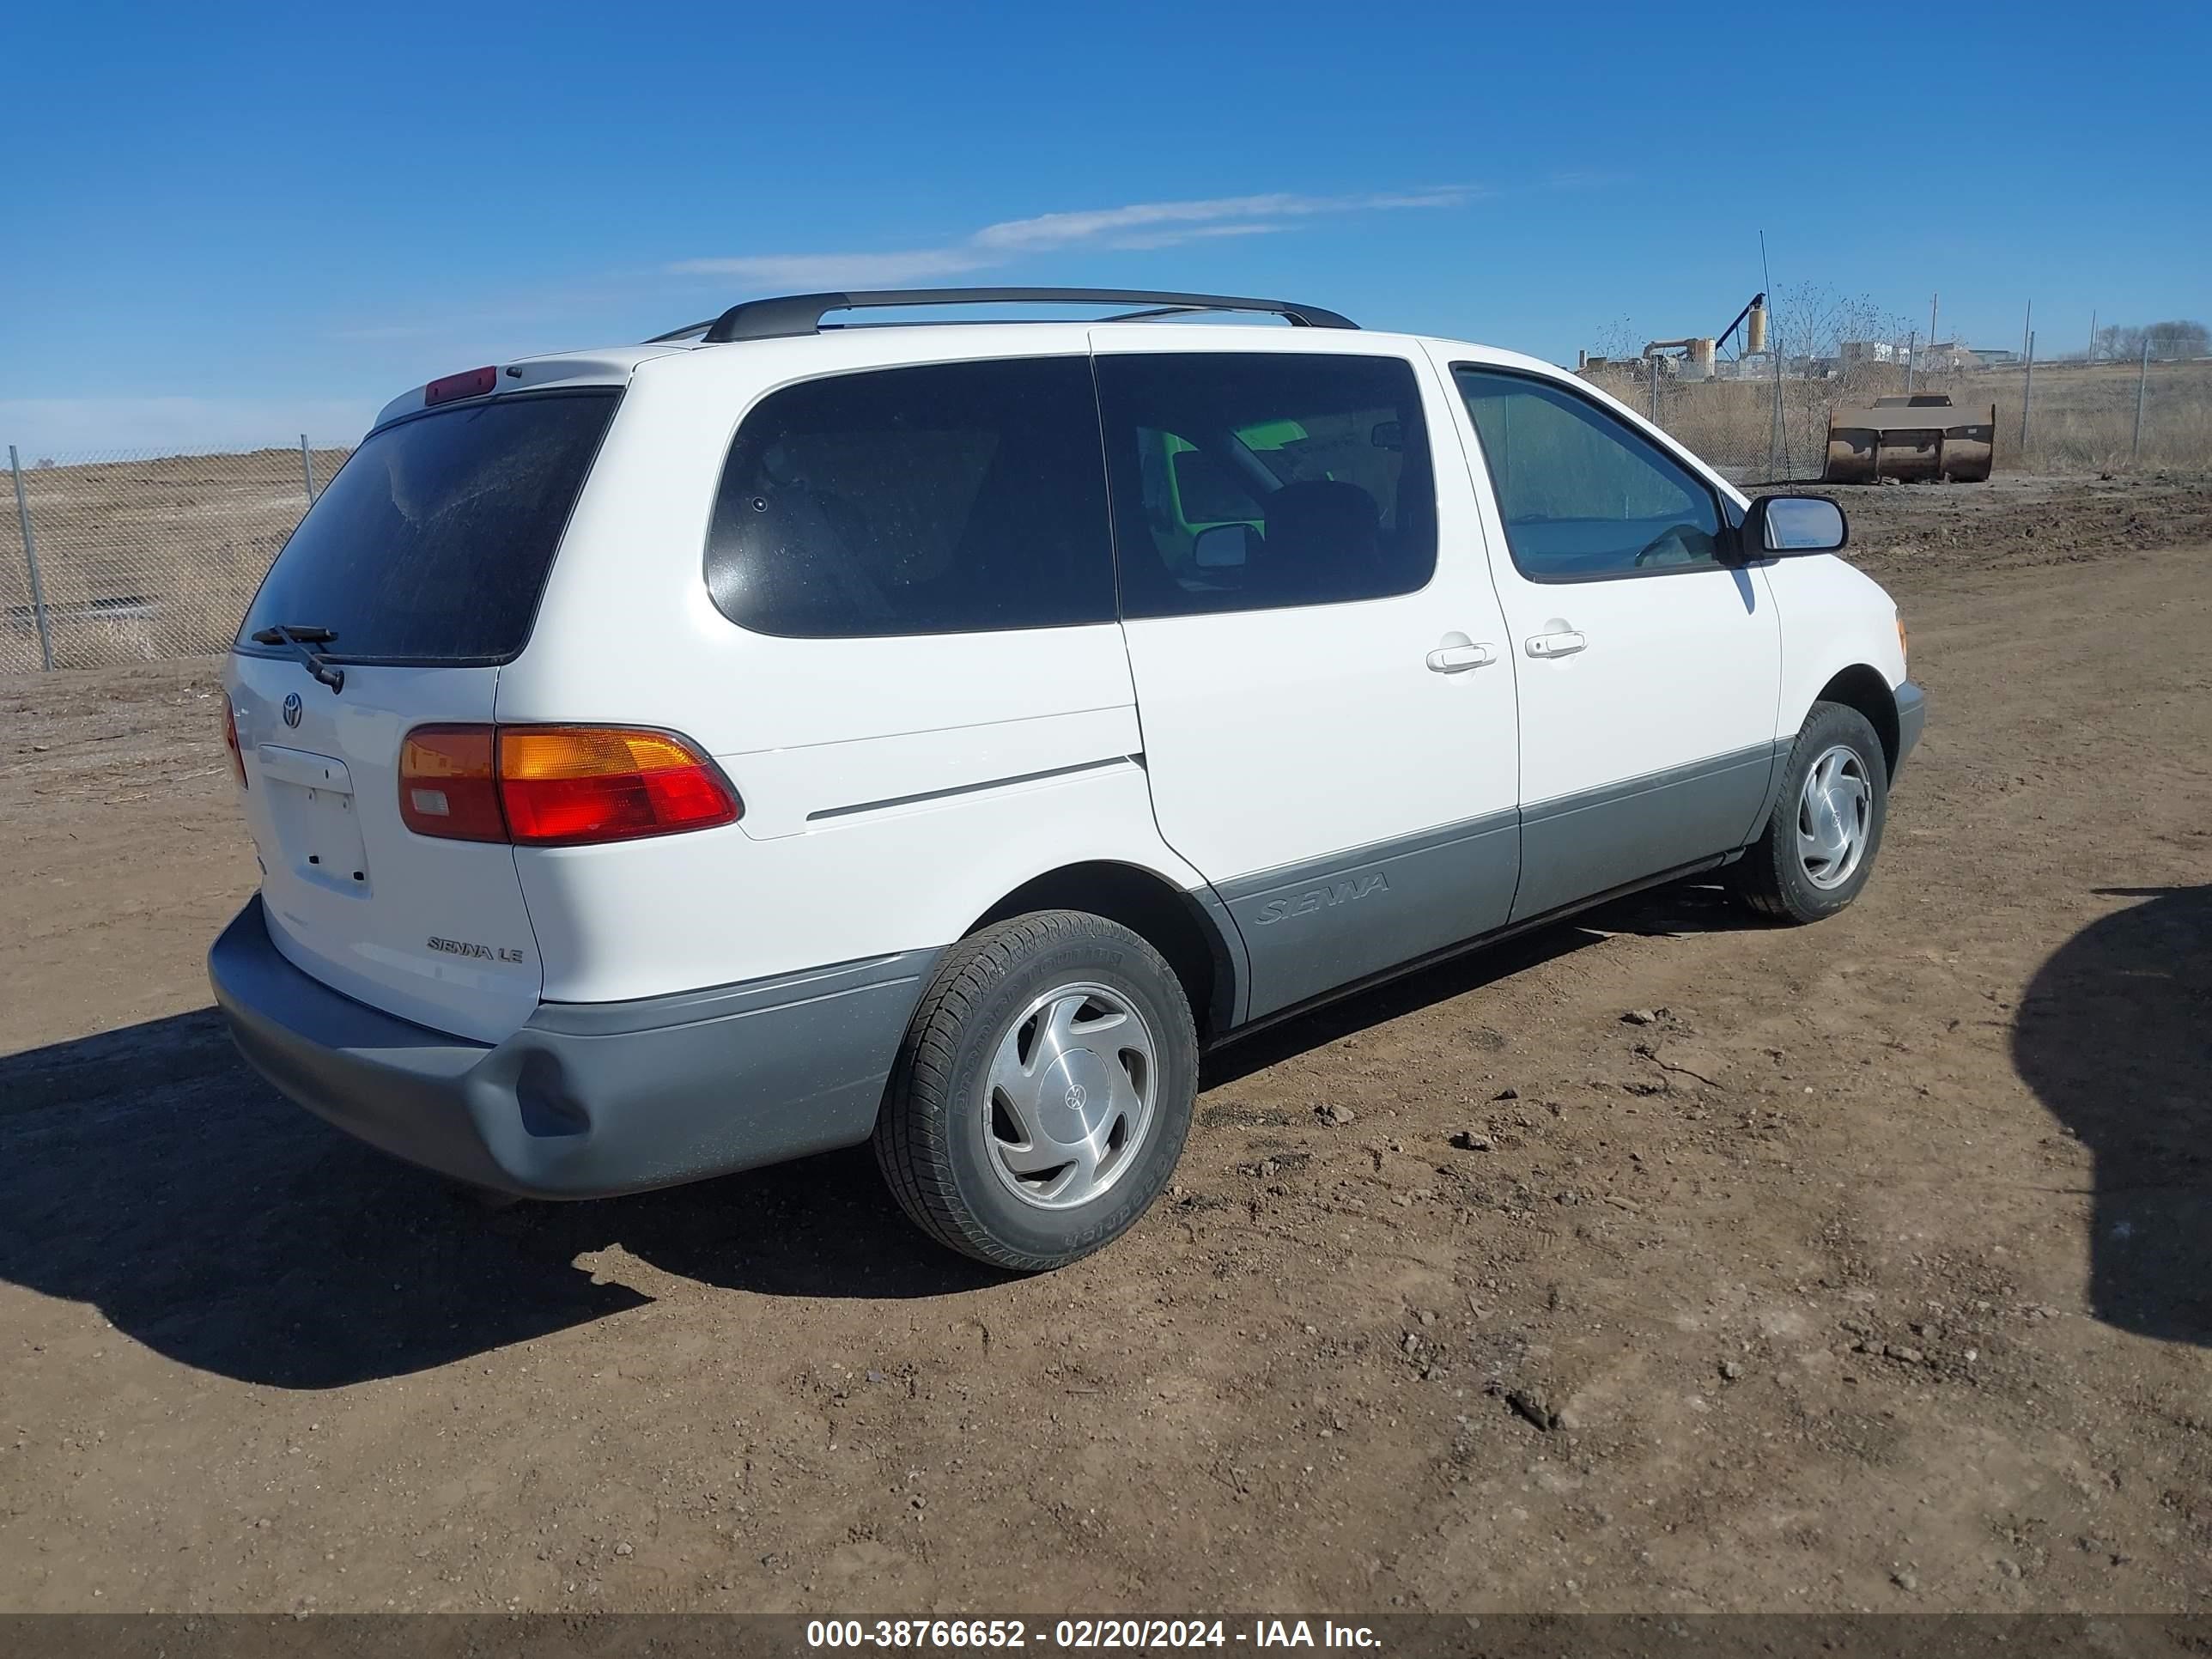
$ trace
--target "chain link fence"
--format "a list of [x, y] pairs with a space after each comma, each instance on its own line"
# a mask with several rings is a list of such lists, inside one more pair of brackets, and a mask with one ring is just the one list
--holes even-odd
[[218, 653], [227, 647], [261, 578], [313, 497], [350, 453], [346, 448], [309, 448], [304, 440], [294, 447], [182, 454], [117, 452], [33, 456], [9, 450], [11, 495], [0, 538], [0, 672], [104, 665], [135, 660]]
[[[136, 660], [219, 653], [227, 647], [262, 576], [313, 498], [351, 451], [309, 446], [298, 445], [243, 451], [21, 455], [9, 449], [14, 498], [0, 533], [0, 672], [105, 665]], [[2139, 364], [2076, 362], [1919, 376], [1914, 390], [1948, 392], [1959, 404], [1996, 405], [1996, 466], [2000, 472], [2212, 471], [2212, 359], [2160, 362], [2145, 356]], [[1881, 364], [1832, 374], [1809, 372], [1698, 381], [1641, 362], [1611, 364], [1589, 378], [1657, 422], [1740, 483], [1820, 477], [1829, 410], [1905, 389], [1901, 369]]]
[[[1995, 467], [1998, 472], [2062, 474], [2212, 471], [2212, 360], [2136, 362], [2061, 362], [1914, 375], [1912, 392], [1948, 394], [1959, 408], [1995, 411]], [[1908, 390], [1905, 370], [1891, 362], [1831, 371], [1799, 363], [1778, 379], [1759, 364], [1711, 380], [1692, 380], [1672, 360], [1642, 359], [1591, 368], [1585, 377], [1662, 428], [1738, 483], [1819, 480], [1826, 466], [1828, 418], [1835, 409], [1858, 409]]]

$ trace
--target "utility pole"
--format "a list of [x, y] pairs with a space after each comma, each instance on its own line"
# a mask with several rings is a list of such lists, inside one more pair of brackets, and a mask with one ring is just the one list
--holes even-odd
[[2034, 361], [2034, 335], [2031, 330], [2027, 338], [2021, 431], [2022, 462], [2025, 465], [2029, 435], [2033, 376]]
[[1937, 319], [1939, 295], [1931, 294], [1929, 342], [1932, 352], [1937, 343]]
[[2147, 381], [2149, 342], [2147, 336], [2142, 347], [2139, 369], [2138, 392], [2131, 447], [2131, 464], [2139, 460]]
[[1905, 392], [1909, 395], [1912, 392], [1914, 383], [1914, 357], [1917, 346], [1917, 331], [1909, 336], [1905, 367]]
[[[1773, 404], [1768, 473], [1770, 481], [1780, 483], [1786, 463], [1782, 375], [1782, 334], [1770, 300], [1769, 311], [1769, 349], [1773, 369]], [[1771, 297], [1773, 291], [1762, 228], [1759, 234], [1762, 264], [1763, 292]]]
[[2032, 349], [2032, 325], [2033, 306], [2032, 300], [2027, 302], [2023, 328], [2023, 342], [2022, 355], [2024, 359], [2028, 356]]
[[2094, 365], [2096, 355], [2097, 332], [2097, 313], [2093, 307], [2092, 322], [2089, 336], [2089, 347], [2087, 361], [2089, 364]]
[[[40, 647], [42, 667], [50, 672], [54, 667], [52, 647], [32, 522], [20, 461], [15, 446], [10, 444], [8, 452], [29, 580], [32, 608]], [[2141, 399], [2139, 393], [2137, 425], [2139, 434]]]

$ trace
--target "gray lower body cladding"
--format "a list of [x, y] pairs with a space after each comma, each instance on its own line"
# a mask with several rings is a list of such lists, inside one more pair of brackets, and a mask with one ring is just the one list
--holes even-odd
[[1519, 858], [1518, 815], [1508, 811], [1326, 857], [1268, 870], [1226, 883], [1218, 889], [1246, 949], [1249, 977], [1240, 1017], [1255, 1019], [1333, 988], [1433, 952], [1505, 923], [1513, 902]]
[[1898, 751], [1892, 769], [1892, 781], [1917, 743], [1924, 729], [1927, 715], [1927, 700], [1924, 690], [1915, 683], [1906, 680], [1895, 688], [1899, 726]]
[[1730, 852], [1747, 843], [1761, 820], [1778, 757], [1770, 744], [1515, 811], [1508, 811], [1235, 879], [1218, 888], [1246, 951], [1249, 977], [1239, 1018], [1249, 1021], [1522, 921], [1667, 871]]
[[676, 996], [608, 1005], [544, 1004], [520, 1030], [498, 1044], [478, 1043], [410, 1024], [343, 996], [292, 965], [270, 941], [258, 896], [229, 925], [210, 952], [210, 981], [244, 1056], [284, 1094], [349, 1133], [393, 1155], [469, 1182], [528, 1197], [584, 1198], [630, 1192], [767, 1164], [864, 1141], [872, 1128], [885, 1079], [939, 951], [915, 951]]
[[1615, 785], [1531, 804], [1521, 814], [1521, 876], [1511, 914], [1516, 921], [1548, 912], [1651, 874], [1741, 848], [1753, 838], [1763, 819], [1777, 758], [1775, 744], [1765, 744], [1647, 775]]

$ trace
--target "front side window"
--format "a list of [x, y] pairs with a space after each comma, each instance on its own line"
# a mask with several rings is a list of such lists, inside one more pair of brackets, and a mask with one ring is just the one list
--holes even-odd
[[878, 370], [805, 381], [769, 394], [744, 418], [726, 463], [712, 516], [705, 566], [709, 592], [726, 617], [753, 631], [797, 637], [876, 637], [1065, 626], [1115, 620], [1112, 548], [1089, 362], [1076, 357], [988, 361]]
[[1104, 356], [1096, 363], [1119, 553], [1123, 615], [1134, 618], [1352, 602], [1414, 592], [1430, 581], [1437, 558], [1434, 483], [1417, 380], [1404, 360], [1318, 354], [1193, 352]]
[[1723, 529], [1717, 497], [1700, 477], [1607, 411], [1564, 387], [1525, 375], [1460, 367], [1454, 375], [1475, 427], [1494, 488], [1511, 556], [1522, 574], [1541, 581], [1582, 581], [1720, 564]]

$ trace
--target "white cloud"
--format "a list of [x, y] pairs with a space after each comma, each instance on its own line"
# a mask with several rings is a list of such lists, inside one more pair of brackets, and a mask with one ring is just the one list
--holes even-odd
[[1182, 228], [1155, 232], [1142, 232], [1111, 237], [1099, 245], [1117, 251], [1145, 250], [1176, 246], [1202, 238], [1218, 238], [1273, 234], [1293, 229], [1291, 224], [1275, 222], [1255, 222]]
[[178, 453], [185, 450], [290, 447], [305, 433], [313, 445], [351, 445], [364, 434], [381, 404], [366, 400], [214, 398], [174, 396], [0, 400], [0, 442], [15, 445], [27, 468], [41, 459], [93, 459], [133, 452]]
[[793, 289], [864, 289], [974, 271], [993, 262], [975, 251], [955, 247], [879, 252], [784, 254], [686, 260], [666, 267], [669, 274], [726, 276], [763, 286]]
[[882, 252], [768, 254], [684, 260], [665, 267], [667, 275], [726, 276], [765, 286], [832, 288], [866, 287], [965, 273], [1005, 264], [1030, 254], [1086, 245], [1127, 251], [1164, 248], [1204, 238], [1267, 234], [1290, 229], [1296, 220], [1374, 211], [1458, 207], [1487, 192], [1476, 185], [1445, 185], [1389, 192], [1327, 197], [1280, 192], [1238, 197], [1134, 204], [1104, 209], [1065, 211], [994, 223], [947, 246]]

